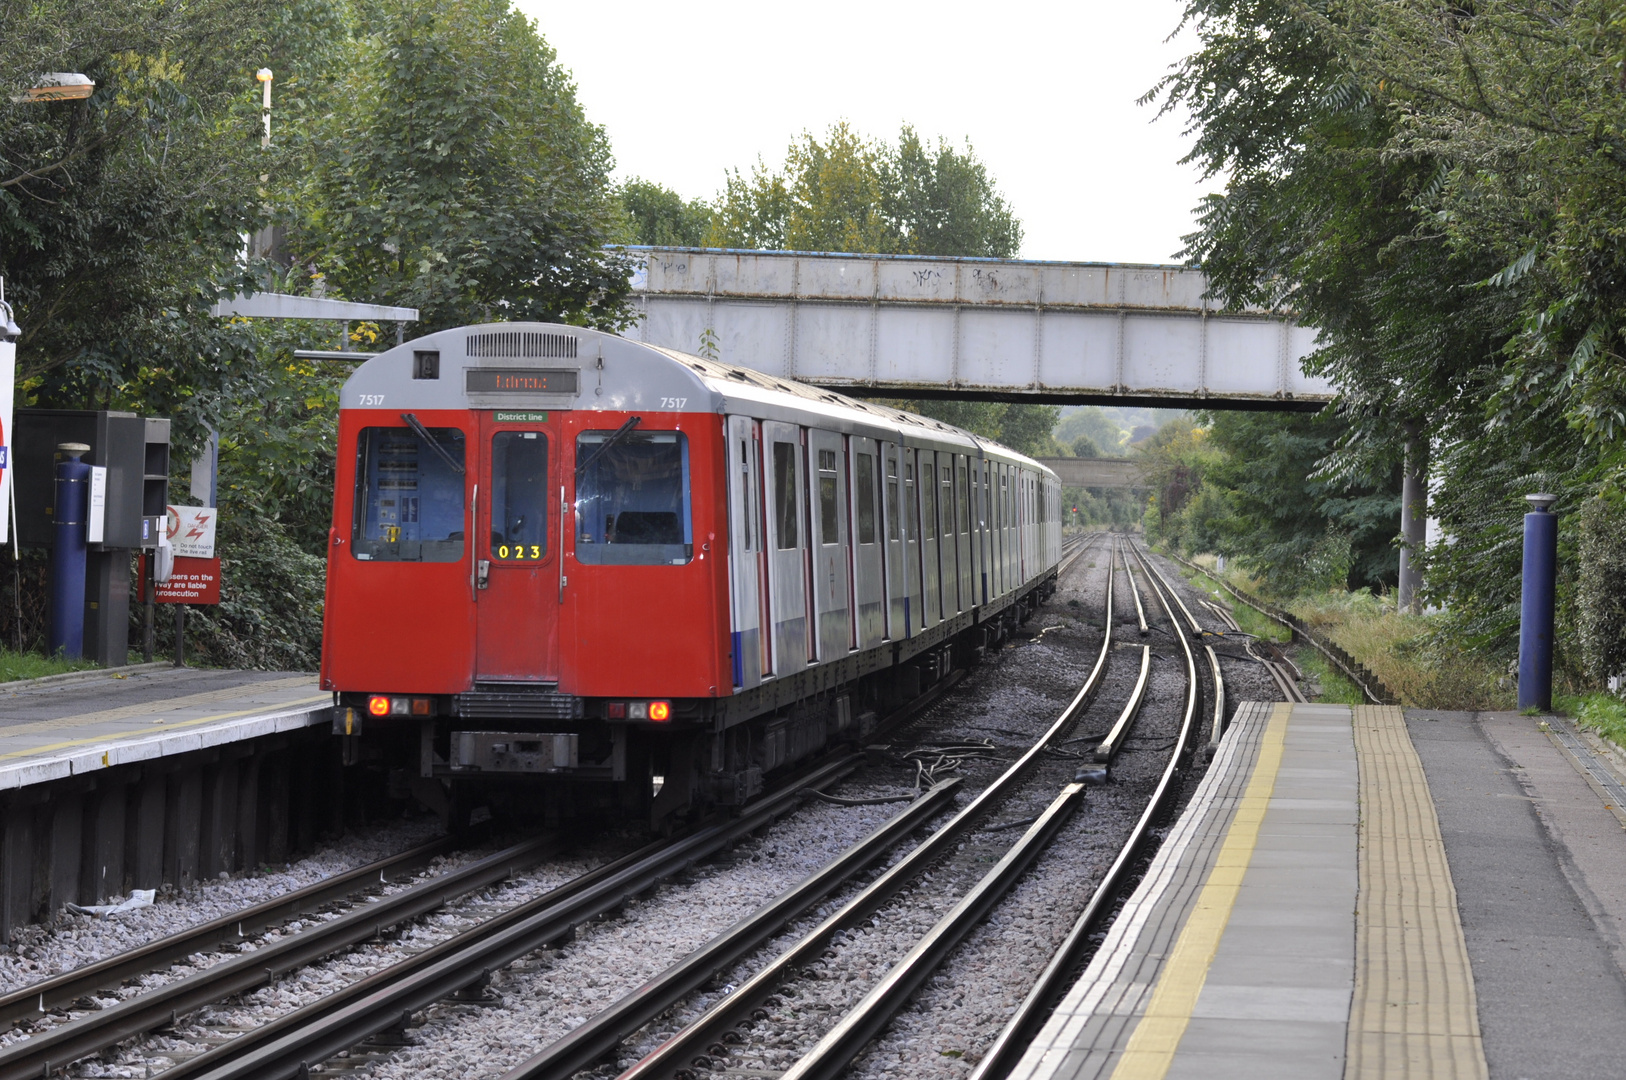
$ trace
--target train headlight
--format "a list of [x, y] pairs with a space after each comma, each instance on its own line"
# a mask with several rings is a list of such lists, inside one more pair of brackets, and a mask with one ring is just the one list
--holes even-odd
[[375, 695], [369, 698], [368, 709], [369, 713], [376, 717], [389, 715], [391, 704], [390, 700], [387, 696]]
[[627, 705], [627, 718], [635, 720], [647, 720], [649, 716], [648, 702], [629, 702]]

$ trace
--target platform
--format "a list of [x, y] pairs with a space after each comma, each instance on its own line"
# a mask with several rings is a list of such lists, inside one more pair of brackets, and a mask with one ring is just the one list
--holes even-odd
[[1398, 708], [1244, 703], [1202, 782], [1092, 960], [1011, 1075], [1022, 1080], [1440, 1078], [1598, 1077], [1626, 1072], [1626, 840], [1619, 763], [1563, 721], [1501, 714], [1403, 712]]
[[315, 673], [212, 670], [146, 665], [131, 669], [101, 670], [0, 685], [0, 792], [122, 765], [141, 762], [328, 722], [333, 695], [319, 691]]

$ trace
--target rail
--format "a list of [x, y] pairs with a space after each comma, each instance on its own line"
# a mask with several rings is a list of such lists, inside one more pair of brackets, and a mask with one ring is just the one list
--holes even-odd
[[[1198, 700], [1195, 657], [1184, 635], [1178, 635], [1186, 658], [1187, 688], [1183, 717], [1176, 745], [1143, 813], [1071, 929], [1013, 1015], [984, 1053], [969, 1080], [998, 1080], [1008, 1074], [1036, 1035], [1092, 945], [1091, 937], [1133, 875], [1133, 871], [1156, 826], [1177, 794], [1185, 763], [1189, 756]], [[1173, 625], [1175, 611], [1154, 583], [1152, 590]], [[1216, 697], [1223, 697], [1223, 687], [1215, 666]]]

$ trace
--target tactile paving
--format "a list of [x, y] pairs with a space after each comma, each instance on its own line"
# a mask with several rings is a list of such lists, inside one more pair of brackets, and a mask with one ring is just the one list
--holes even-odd
[[1488, 1076], [1478, 1024], [1473, 979], [1441, 833], [1428, 784], [1399, 707], [1363, 706], [1354, 708], [1354, 730], [1360, 774], [1359, 907], [1356, 916], [1356, 984], [1349, 1022], [1345, 1080], [1408, 1080], [1426, 1078], [1482, 1080]]

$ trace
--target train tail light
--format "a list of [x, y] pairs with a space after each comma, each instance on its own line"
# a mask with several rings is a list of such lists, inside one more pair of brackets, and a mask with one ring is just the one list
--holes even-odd
[[653, 701], [611, 702], [607, 704], [607, 717], [613, 719], [644, 720], [656, 722], [668, 722], [671, 718], [671, 701]]
[[407, 716], [428, 717], [433, 715], [433, 699], [426, 697], [417, 697], [373, 695], [368, 700], [368, 712], [374, 717], [397, 716]]

